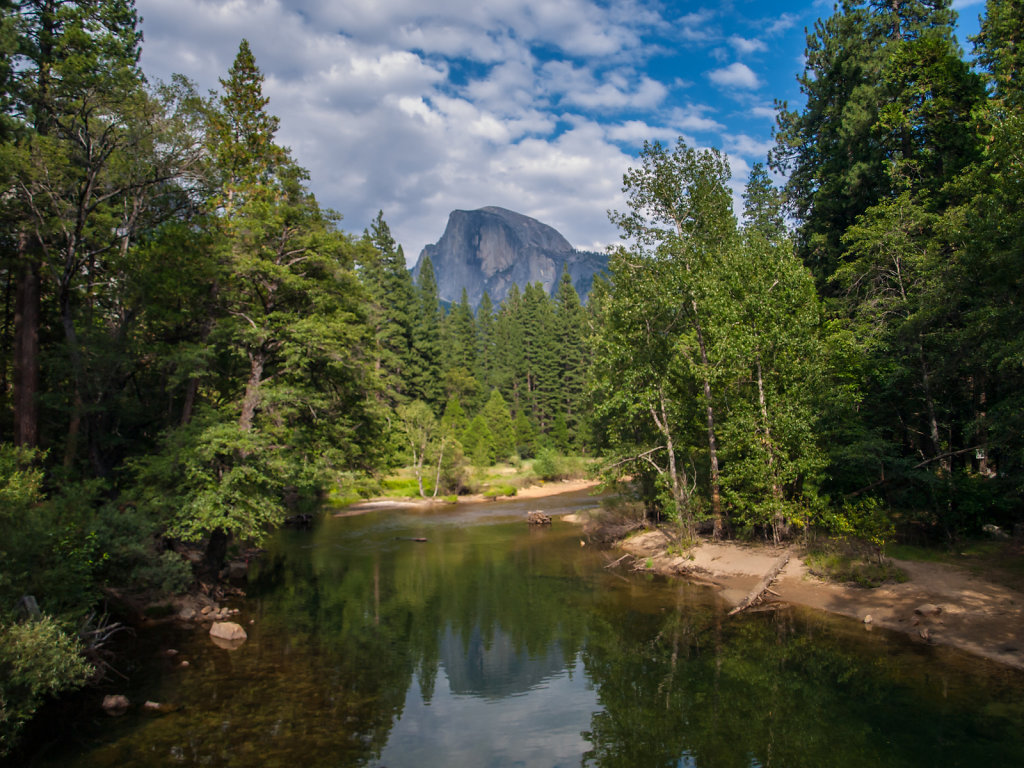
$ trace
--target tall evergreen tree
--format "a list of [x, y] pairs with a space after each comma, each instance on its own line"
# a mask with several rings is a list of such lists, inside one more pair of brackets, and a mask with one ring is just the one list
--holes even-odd
[[405, 396], [408, 389], [408, 374], [412, 366], [410, 345], [411, 329], [411, 313], [413, 309], [413, 285], [400, 248], [394, 240], [381, 210], [363, 238], [368, 247], [364, 248], [359, 259], [359, 275], [367, 293], [367, 318], [375, 340], [375, 368], [382, 379], [382, 395], [393, 404]]
[[421, 265], [418, 284], [416, 288], [415, 319], [411, 331], [411, 349], [410, 390], [415, 396], [428, 404], [432, 409], [439, 410], [443, 403], [441, 325], [441, 311], [433, 268], [430, 259], [425, 257]]
[[947, 52], [953, 40], [952, 24], [955, 17], [947, 0], [928, 2], [868, 2], [844, 0], [827, 20], [819, 20], [807, 40], [805, 72], [798, 78], [807, 102], [799, 112], [782, 105], [777, 120], [776, 146], [771, 155], [771, 166], [788, 174], [787, 195], [799, 222], [797, 245], [801, 258], [813, 271], [822, 289], [843, 259], [842, 234], [862, 213], [892, 193], [892, 180], [886, 168], [886, 162], [907, 149], [910, 133], [892, 131], [893, 103], [918, 87], [899, 62], [913, 60], [915, 55], [925, 54], [948, 62]]
[[526, 410], [532, 421], [543, 434], [549, 431], [560, 408], [559, 381], [558, 339], [552, 302], [540, 283], [526, 285], [522, 298], [521, 330], [523, 343], [523, 356], [521, 374], [521, 390], [524, 394]]
[[987, 0], [984, 16], [980, 20], [980, 31], [973, 41], [976, 60], [987, 76], [992, 96], [996, 103], [1009, 111], [1020, 112], [1024, 107], [1024, 36], [1024, 5], [1018, 0]]
[[565, 423], [570, 443], [579, 445], [584, 421], [583, 398], [587, 368], [587, 357], [585, 349], [585, 314], [567, 269], [563, 269], [555, 297], [555, 317], [557, 340], [558, 372], [558, 411]]
[[367, 398], [374, 385], [371, 376], [372, 344], [361, 314], [362, 295], [353, 272], [352, 244], [334, 229], [334, 218], [322, 211], [303, 183], [306, 175], [273, 140], [277, 120], [267, 113], [261, 75], [247, 43], [243, 40], [211, 119], [210, 149], [221, 186], [212, 202], [213, 250], [220, 268], [216, 304], [217, 318], [208, 340], [218, 352], [209, 406], [204, 403], [191, 422], [168, 433], [161, 453], [138, 462], [139, 481], [148, 506], [167, 516], [174, 534], [192, 540], [209, 534], [206, 563], [214, 572], [223, 558], [228, 535], [257, 539], [284, 516], [285, 487], [310, 494], [343, 470], [373, 465], [373, 453], [364, 451], [377, 437], [378, 423]]

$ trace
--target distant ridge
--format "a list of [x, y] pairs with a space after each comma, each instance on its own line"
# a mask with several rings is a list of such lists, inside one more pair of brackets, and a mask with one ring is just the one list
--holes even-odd
[[540, 282], [549, 294], [556, 288], [564, 267], [567, 267], [574, 285], [582, 300], [588, 295], [595, 275], [607, 269], [608, 256], [594, 252], [578, 251], [555, 229], [532, 218], [500, 207], [490, 206], [471, 211], [457, 210], [450, 214], [444, 233], [438, 242], [424, 247], [413, 270], [413, 277], [418, 278], [424, 257], [429, 257], [433, 265], [440, 298], [447, 302], [459, 302], [464, 287], [473, 308], [478, 305], [485, 291], [495, 303], [502, 301], [514, 284], [523, 289], [529, 283]]

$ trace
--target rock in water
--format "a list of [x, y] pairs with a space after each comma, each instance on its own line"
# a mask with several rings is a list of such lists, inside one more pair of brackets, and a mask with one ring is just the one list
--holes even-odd
[[552, 521], [549, 515], [537, 510], [528, 512], [527, 521], [529, 525], [550, 525]]
[[247, 639], [247, 633], [239, 624], [232, 622], [216, 622], [211, 626], [210, 633], [211, 640], [219, 647], [229, 650], [234, 650], [241, 646]]
[[608, 257], [602, 254], [578, 251], [555, 229], [532, 218], [506, 209], [491, 206], [472, 211], [455, 210], [451, 213], [445, 231], [439, 241], [424, 248], [413, 271], [413, 278], [417, 280], [424, 257], [429, 257], [433, 266], [440, 299], [453, 303], [460, 301], [462, 289], [466, 289], [469, 303], [477, 307], [485, 290], [495, 304], [505, 299], [513, 284], [523, 289], [529, 283], [540, 282], [549, 294], [557, 287], [563, 268], [567, 267], [574, 286], [583, 300], [589, 292], [596, 274], [607, 269]]
[[129, 699], [123, 695], [118, 694], [116, 695], [106, 695], [103, 700], [102, 707], [107, 714], [115, 716], [124, 714], [130, 705]]

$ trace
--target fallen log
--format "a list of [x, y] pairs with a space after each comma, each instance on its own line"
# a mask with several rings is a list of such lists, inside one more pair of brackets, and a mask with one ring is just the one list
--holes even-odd
[[769, 591], [769, 588], [778, 575], [788, 562], [790, 558], [790, 553], [788, 552], [778, 558], [772, 566], [766, 573], [757, 586], [746, 595], [740, 603], [729, 612], [727, 616], [731, 616], [744, 610], [761, 599], [764, 594]]
[[605, 569], [609, 569], [616, 566], [632, 554], [627, 553], [622, 556], [614, 561], [609, 563], [604, 566]]

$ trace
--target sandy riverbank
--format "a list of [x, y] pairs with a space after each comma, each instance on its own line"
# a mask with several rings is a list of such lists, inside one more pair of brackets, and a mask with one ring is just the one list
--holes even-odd
[[[823, 610], [865, 622], [866, 629], [878, 626], [906, 633], [919, 642], [948, 645], [1024, 670], [1024, 593], [987, 581], [953, 565], [893, 560], [894, 564], [906, 572], [909, 581], [869, 589], [825, 582], [810, 574], [801, 556], [795, 551], [771, 588], [777, 595], [767, 595], [772, 600]], [[669, 539], [659, 531], [648, 531], [621, 542], [621, 547], [657, 572], [694, 578], [718, 587], [726, 600], [735, 605], [754, 588], [779, 557], [783, 550], [731, 542], [702, 544], [680, 556], [668, 554]]]
[[[530, 499], [541, 498], [590, 489], [597, 486], [598, 481], [586, 479], [544, 483], [519, 489], [515, 496], [503, 496], [498, 499]], [[370, 511], [391, 508], [427, 507], [433, 505], [451, 504], [443, 499], [391, 498], [378, 498], [354, 504], [335, 514], [338, 517], [362, 514]], [[487, 498], [479, 493], [457, 497], [456, 504], [491, 501], [493, 498]]]

